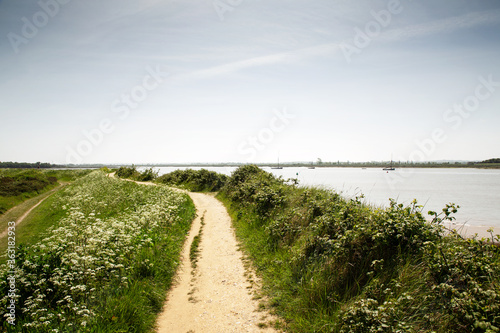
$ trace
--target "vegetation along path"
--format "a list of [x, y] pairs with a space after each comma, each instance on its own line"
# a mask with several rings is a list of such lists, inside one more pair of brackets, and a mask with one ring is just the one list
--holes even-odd
[[198, 193], [189, 193], [196, 206], [198, 216], [193, 223], [191, 230], [182, 252], [182, 263], [178, 273], [176, 283], [170, 292], [163, 311], [158, 320], [158, 332], [275, 332], [268, 324], [272, 318], [266, 311], [259, 311], [259, 302], [254, 295], [256, 286], [253, 280], [254, 276], [249, 267], [245, 267], [242, 254], [238, 249], [237, 242], [231, 226], [231, 219], [223, 205], [213, 195]]

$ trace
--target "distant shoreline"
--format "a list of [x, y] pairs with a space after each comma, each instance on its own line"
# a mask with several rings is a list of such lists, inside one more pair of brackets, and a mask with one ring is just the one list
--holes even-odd
[[[416, 164], [406, 163], [393, 163], [393, 167], [397, 170], [399, 168], [454, 168], [493, 169], [500, 169], [500, 163], [476, 163], [472, 164], [464, 163], [457, 164], [437, 163], [420, 163]], [[345, 163], [341, 162], [339, 163], [324, 163], [320, 165], [301, 163], [280, 163], [280, 167], [289, 168], [303, 167], [308, 168], [312, 167], [317, 168], [378, 168], [382, 169], [388, 166], [389, 162], [375, 162]], [[262, 167], [276, 167], [278, 163], [194, 163], [177, 163], [167, 164], [136, 164], [136, 166], [145, 167], [239, 167], [244, 165], [253, 164]], [[121, 166], [131, 166], [129, 165], [107, 165], [108, 167]]]
[[489, 229], [493, 229], [493, 235], [497, 235], [500, 234], [500, 230], [494, 227], [482, 226], [474, 226], [467, 224], [462, 224], [446, 222], [444, 224], [445, 228], [450, 230], [454, 230], [464, 238], [473, 238], [476, 234], [479, 239], [485, 238], [487, 239], [491, 239], [491, 235], [488, 231]]
[[[392, 162], [392, 165], [396, 170], [399, 168], [462, 168], [485, 169], [500, 169], [500, 163], [470, 162], [424, 162], [420, 163], [404, 162]], [[280, 167], [287, 168], [293, 167], [322, 168], [385, 168], [391, 165], [391, 161], [369, 162], [342, 162], [324, 162], [318, 163], [296, 162], [290, 162], [280, 163]], [[45, 163], [29, 163], [7, 162], [0, 162], [0, 169], [5, 168], [22, 168], [31, 169], [35, 168], [46, 169], [74, 169], [97, 168], [105, 167], [112, 168], [118, 168], [122, 166], [131, 166], [135, 164], [119, 164], [69, 164], [61, 165]], [[149, 163], [137, 163], [136, 166], [145, 167], [238, 167], [250, 164], [254, 164], [260, 167], [276, 167], [278, 163], [235, 163], [230, 162], [226, 163], [159, 163], [155, 164]]]

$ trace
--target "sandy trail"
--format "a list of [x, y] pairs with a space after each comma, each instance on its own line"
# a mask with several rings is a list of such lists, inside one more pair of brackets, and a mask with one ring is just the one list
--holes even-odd
[[[237, 247], [237, 242], [231, 226], [231, 220], [225, 208], [217, 199], [210, 195], [198, 193], [189, 193], [196, 206], [198, 215], [194, 222], [182, 252], [182, 263], [177, 275], [177, 281], [169, 293], [164, 309], [157, 322], [158, 332], [162, 333], [213, 332], [276, 332], [273, 328], [259, 328], [259, 323], [268, 323], [272, 318], [267, 312], [258, 312], [259, 301], [253, 299], [253, 285], [245, 278], [245, 273], [249, 274], [243, 265], [242, 254]], [[201, 237], [199, 258], [196, 269], [193, 270], [189, 257], [189, 252], [192, 240], [199, 233], [202, 215], [204, 218], [204, 224]]]

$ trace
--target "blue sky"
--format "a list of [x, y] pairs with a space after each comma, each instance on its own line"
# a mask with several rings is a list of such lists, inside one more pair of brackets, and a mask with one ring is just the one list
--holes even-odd
[[144, 1], [2, 0], [0, 5], [0, 160], [63, 163], [257, 162], [290, 161], [346, 161], [395, 160], [480, 160], [500, 156], [500, 3], [495, 0], [471, 1], [263, 0], [148, 0]]

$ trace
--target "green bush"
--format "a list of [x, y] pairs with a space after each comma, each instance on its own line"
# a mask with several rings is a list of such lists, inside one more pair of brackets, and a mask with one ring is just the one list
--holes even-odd
[[136, 177], [137, 180], [140, 181], [150, 181], [155, 180], [158, 176], [158, 172], [160, 171], [154, 171], [153, 168], [150, 168], [145, 170]]
[[198, 192], [212, 192], [220, 190], [224, 185], [228, 178], [226, 175], [219, 174], [215, 172], [204, 169], [198, 170], [186, 169], [188, 170], [177, 170], [159, 177], [156, 182], [173, 186], [180, 186], [191, 191]]
[[152, 168], [147, 169], [142, 172], [143, 173], [139, 172], [135, 166], [131, 166], [133, 167], [120, 167], [116, 172], [116, 176], [120, 177], [118, 178], [122, 178], [129, 179], [139, 181], [150, 181], [155, 180], [158, 176], [158, 171], [154, 171], [154, 169]]
[[133, 179], [134, 179], [140, 175], [135, 166], [131, 166], [133, 167], [120, 167], [116, 172], [116, 176], [120, 178]]
[[111, 171], [108, 167], [104, 166], [105, 167], [101, 167], [99, 170], [103, 171], [105, 173], [110, 173]]

